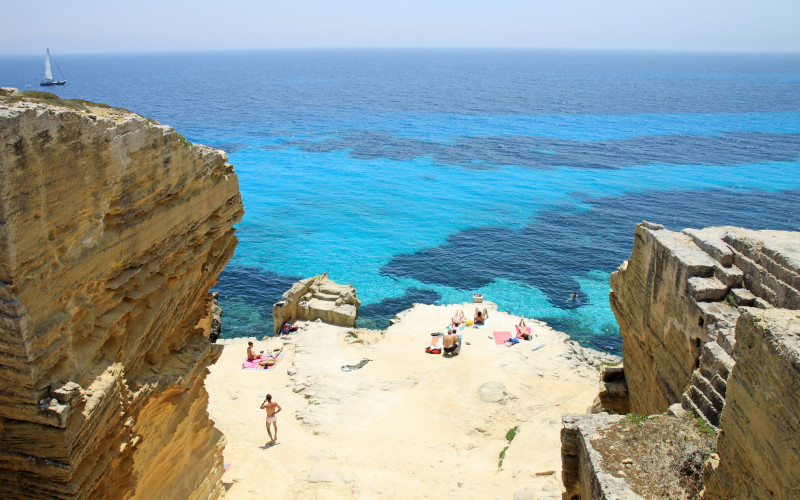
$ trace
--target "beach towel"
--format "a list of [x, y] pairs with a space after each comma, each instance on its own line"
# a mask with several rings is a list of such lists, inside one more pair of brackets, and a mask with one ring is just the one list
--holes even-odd
[[435, 336], [432, 336], [430, 345], [426, 348], [426, 352], [434, 354], [440, 354], [442, 349], [443, 341], [443, 336], [439, 335]]
[[497, 346], [505, 346], [505, 342], [512, 337], [512, 333], [508, 331], [495, 331], [493, 333], [494, 341]]
[[242, 364], [242, 368], [244, 369], [248, 369], [259, 368], [259, 362], [266, 357], [265, 356], [264, 354], [260, 354], [260, 355], [253, 359], [254, 360], [249, 360], [245, 359]]
[[259, 367], [259, 362], [267, 356], [261, 355], [253, 360], [244, 360], [242, 364], [242, 369], [256, 369], [260, 370], [269, 371], [273, 370], [276, 365], [280, 362], [283, 356], [283, 353], [280, 353], [276, 358], [276, 363], [273, 365], [265, 368]]
[[[522, 337], [522, 335], [520, 335], [519, 330], [516, 329], [519, 327], [515, 327], [516, 334], [516, 338], [521, 339]], [[530, 335], [531, 333], [531, 327], [527, 327], [526, 325], [527, 334]]]
[[473, 325], [475, 328], [479, 328], [483, 329], [487, 328], [488, 323], [489, 325], [490, 318], [485, 318], [483, 324], [477, 324], [477, 323]]

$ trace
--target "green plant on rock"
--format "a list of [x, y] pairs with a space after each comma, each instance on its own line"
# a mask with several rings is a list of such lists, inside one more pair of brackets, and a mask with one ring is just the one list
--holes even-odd
[[511, 442], [515, 437], [519, 429], [519, 426], [515, 426], [507, 431], [506, 436], [507, 442], [508, 440], [509, 445], [505, 446], [503, 450], [500, 452], [499, 457], [498, 468], [502, 468], [502, 466], [505, 456], [506, 452], [508, 449]]
[[176, 132], [177, 135], [179, 140], [182, 144], [188, 148], [192, 146], [192, 143], [181, 134]]
[[612, 367], [618, 366], [622, 364], [621, 362], [609, 362], [605, 361], [607, 362], [602, 362], [596, 365], [595, 368], [597, 371], [601, 371], [603, 366], [607, 366]]
[[500, 452], [499, 456], [498, 469], [502, 468], [502, 466], [505, 456], [507, 449], [508, 451], [509, 446], [505, 446], [503, 450]]
[[694, 420], [695, 424], [700, 432], [708, 436], [716, 436], [717, 432], [715, 428], [707, 423], [702, 417], [695, 417]]
[[650, 416], [641, 414], [628, 413], [625, 417], [627, 421], [638, 426], [641, 426], [643, 422], [650, 420], [651, 418]]
[[55, 101], [61, 101], [60, 97], [52, 93], [40, 91], [36, 91], [26, 90], [21, 93], [23, 97], [41, 99]]
[[519, 426], [515, 426], [507, 431], [506, 435], [506, 439], [507, 439], [509, 443], [514, 439], [519, 428]]
[[734, 294], [729, 292], [723, 300], [723, 302], [731, 306], [732, 307], [737, 307]]

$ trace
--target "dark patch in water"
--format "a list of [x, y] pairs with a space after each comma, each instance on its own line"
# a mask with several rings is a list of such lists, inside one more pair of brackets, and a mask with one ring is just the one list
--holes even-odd
[[219, 305], [223, 309], [221, 338], [270, 335], [273, 331], [272, 306], [296, 282], [303, 278], [280, 275], [270, 272], [266, 272], [253, 268], [228, 265], [220, 275], [218, 283], [211, 290], [219, 293]]
[[361, 328], [380, 329], [388, 328], [390, 319], [398, 313], [411, 307], [416, 303], [429, 304], [433, 304], [441, 298], [437, 292], [429, 290], [425, 290], [414, 288], [408, 288], [404, 296], [385, 299], [379, 303], [364, 305], [359, 308], [358, 315], [357, 326]]
[[546, 169], [566, 166], [590, 169], [613, 169], [652, 164], [682, 165], [689, 164], [716, 166], [758, 163], [769, 161], [792, 161], [800, 157], [798, 150], [800, 135], [737, 131], [717, 136], [695, 135], [672, 135], [635, 137], [626, 139], [594, 142], [532, 136], [518, 136], [496, 137], [488, 136], [460, 137], [447, 144], [398, 136], [384, 131], [347, 132], [343, 137], [311, 142], [302, 140], [289, 141], [275, 148], [298, 146], [304, 151], [315, 153], [349, 150], [351, 157], [362, 160], [387, 159], [405, 161], [430, 155], [437, 164], [459, 166], [463, 168], [484, 170], [503, 165], [521, 165], [529, 168]]
[[568, 317], [544, 317], [542, 318], [536, 318], [545, 322], [551, 327], [555, 329], [569, 334], [570, 338], [578, 342], [585, 347], [589, 347], [603, 351], [617, 354], [621, 354], [622, 340], [616, 323], [611, 323], [605, 326], [601, 331], [597, 331], [590, 325], [583, 323], [580, 319]]
[[[253, 268], [228, 265], [221, 274], [218, 283], [211, 291], [219, 292], [219, 304], [223, 309], [221, 338], [272, 335], [273, 328], [272, 307], [292, 285], [303, 278], [261, 271]], [[435, 291], [411, 288], [401, 297], [388, 298], [379, 303], [360, 306], [357, 324], [359, 328], [383, 329], [388, 328], [390, 319], [399, 312], [412, 307], [414, 303], [434, 304], [442, 297]]]
[[443, 245], [393, 257], [381, 270], [384, 275], [413, 278], [424, 283], [439, 284], [465, 290], [479, 289], [500, 277], [537, 287], [545, 293], [552, 304], [563, 309], [571, 308], [567, 299], [580, 288], [576, 279], [593, 270], [612, 272], [629, 256], [632, 249], [635, 225], [645, 219], [665, 225], [668, 229], [679, 230], [689, 227], [700, 228], [708, 226], [730, 225], [756, 229], [798, 230], [800, 226], [800, 189], [775, 192], [722, 190], [717, 189], [670, 192], [645, 192], [636, 195], [583, 200], [591, 209], [583, 211], [557, 211], [545, 212], [520, 232], [498, 227], [484, 227], [462, 231], [450, 236]]

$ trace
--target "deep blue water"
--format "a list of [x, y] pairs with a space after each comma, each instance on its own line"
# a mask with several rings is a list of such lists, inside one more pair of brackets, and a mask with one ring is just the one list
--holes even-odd
[[[297, 279], [326, 271], [337, 282], [355, 284], [362, 303], [359, 326], [385, 327], [392, 315], [416, 302], [445, 303], [468, 301], [476, 291], [508, 311], [545, 320], [587, 344], [617, 352], [621, 342], [608, 302], [608, 276], [631, 252], [635, 225], [645, 218], [673, 229], [729, 224], [757, 228], [800, 230], [800, 55], [762, 55], [490, 50], [395, 50], [287, 51], [264, 52], [55, 56], [69, 83], [49, 90], [65, 98], [77, 97], [126, 108], [174, 127], [191, 140], [226, 150], [238, 173], [247, 215], [237, 227], [240, 244], [216, 288], [222, 294], [224, 336], [250, 335], [271, 331], [271, 305]], [[39, 90], [44, 57], [0, 57], [0, 85]], [[580, 295], [577, 303], [567, 300], [574, 290]]]

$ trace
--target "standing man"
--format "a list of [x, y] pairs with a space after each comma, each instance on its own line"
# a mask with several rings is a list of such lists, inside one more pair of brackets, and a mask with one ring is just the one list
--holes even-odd
[[[266, 394], [266, 398], [260, 408], [265, 409], [267, 413], [266, 420], [266, 426], [268, 434], [271, 440], [269, 443], [271, 445], [276, 443], [277, 439], [277, 429], [276, 414], [283, 409], [277, 403], [273, 402], [271, 394]], [[270, 422], [273, 425], [275, 433], [274, 438], [270, 429]]]

